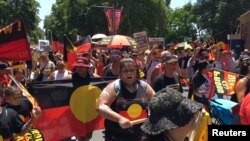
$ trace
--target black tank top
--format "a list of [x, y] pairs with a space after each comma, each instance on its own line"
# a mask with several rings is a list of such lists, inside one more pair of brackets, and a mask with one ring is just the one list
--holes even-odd
[[[117, 94], [116, 100], [112, 103], [111, 108], [111, 109], [130, 120], [135, 120], [143, 118], [147, 118], [147, 109], [148, 99], [146, 93], [146, 89], [144, 88], [143, 87], [140, 81], [137, 82], [138, 89], [134, 93], [130, 93], [122, 82], [120, 80], [120, 90]], [[128, 129], [122, 129], [119, 125], [119, 123], [111, 121], [112, 120], [105, 119], [105, 126], [106, 130], [113, 131], [118, 133], [131, 134], [140, 134], [141, 132], [140, 125], [136, 125]]]

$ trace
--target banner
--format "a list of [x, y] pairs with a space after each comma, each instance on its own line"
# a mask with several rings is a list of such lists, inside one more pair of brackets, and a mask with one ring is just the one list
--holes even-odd
[[215, 85], [215, 87], [217, 94], [220, 94], [231, 95], [235, 93], [234, 89], [238, 78], [240, 76], [237, 74], [233, 73], [220, 70], [213, 70], [213, 77]]
[[64, 48], [64, 47], [63, 43], [60, 42], [57, 37], [53, 32], [51, 32], [52, 44], [52, 48], [53, 52], [59, 52], [63, 54]]
[[115, 9], [115, 33], [116, 35], [119, 28], [121, 20], [121, 9]]
[[[114, 34], [114, 35], [116, 34], [118, 29], [119, 29], [121, 18], [121, 9], [114, 9], [114, 21], [115, 19], [114, 24], [115, 27], [113, 27], [113, 8], [105, 8], [104, 11], [105, 15], [107, 19], [108, 27], [110, 34]], [[115, 31], [112, 30], [116, 29], [115, 30]]]
[[95, 130], [104, 128], [104, 119], [96, 110], [96, 102], [103, 88], [109, 83], [114, 80], [111, 78], [91, 78], [91, 83], [88, 85], [81, 86], [74, 90], [72, 84], [72, 80], [68, 80], [48, 81], [33, 83], [28, 83], [28, 89], [33, 96], [38, 100], [39, 104], [42, 109], [41, 117], [38, 118], [36, 122], [35, 127], [40, 130], [44, 137], [45, 141], [56, 141], [71, 137], [72, 136], [81, 136], [83, 137]]
[[33, 128], [31, 129], [26, 133], [24, 133], [26, 134], [22, 136], [14, 135], [15, 141], [45, 141], [43, 135], [38, 129]]
[[19, 20], [0, 29], [0, 60], [3, 61], [25, 61], [30, 60], [32, 59], [29, 44], [27, 38], [26, 32], [24, 26], [23, 20], [21, 19], [19, 19]]

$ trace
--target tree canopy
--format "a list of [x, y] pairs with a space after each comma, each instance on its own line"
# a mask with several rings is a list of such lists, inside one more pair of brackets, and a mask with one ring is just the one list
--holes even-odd
[[39, 39], [43, 37], [43, 33], [42, 31], [38, 26], [40, 19], [38, 15], [40, 4], [35, 0], [1, 0], [0, 3], [0, 27], [2, 27], [15, 21], [19, 18], [22, 18], [24, 22], [26, 29], [26, 30], [31, 41], [37, 42], [38, 40]]
[[193, 13], [199, 20], [199, 26], [204, 29], [207, 29], [210, 34], [218, 41], [226, 41], [227, 34], [231, 34], [235, 32], [236, 29], [239, 22], [237, 19], [238, 17], [249, 10], [250, 5], [250, 1], [248, 0], [199, 0], [199, 3], [196, 3], [195, 6]]
[[[104, 7], [112, 7], [122, 9], [122, 14], [120, 26], [117, 34], [122, 34], [131, 36], [136, 32], [146, 31], [149, 37], [164, 37], [166, 42], [180, 42], [194, 40], [202, 34], [200, 33], [212, 35], [217, 41], [226, 41], [226, 35], [235, 32], [236, 28], [239, 24], [237, 18], [241, 15], [249, 10], [250, 4], [250, 0], [239, 0], [235, 1], [229, 0], [199, 0], [194, 4], [188, 3], [181, 8], [173, 9], [169, 7], [171, 0], [114, 0], [110, 1], [94, 0], [56, 0], [56, 3], [52, 7], [52, 13], [46, 16], [44, 23], [45, 35], [47, 39], [50, 39], [50, 32], [53, 31], [61, 40], [64, 34], [68, 35], [71, 40], [75, 40], [76, 35], [86, 36], [87, 35], [93, 35], [97, 33], [103, 33], [109, 36], [107, 22], [104, 12]], [[40, 19], [38, 16], [40, 4], [35, 0], [0, 0], [0, 28], [14, 21], [21, 17], [23, 18], [30, 41], [36, 42], [43, 37], [43, 31], [38, 26]]]
[[[53, 31], [57, 33], [57, 35], [61, 37], [65, 33], [69, 34], [72, 38], [77, 34], [84, 36], [85, 35], [92, 35], [96, 33], [103, 33], [108, 34], [106, 18], [104, 14], [104, 8], [96, 7], [98, 6], [119, 8], [122, 9], [122, 13], [121, 22], [118, 34], [123, 34], [131, 36], [135, 32], [146, 31], [150, 36], [157, 37], [157, 36], [166, 37], [166, 27], [168, 19], [169, 8], [164, 0], [136, 0], [138, 1], [130, 0], [103, 1], [97, 0], [79, 0], [75, 1], [65, 0], [57, 0], [53, 6], [51, 15], [48, 16], [45, 21], [45, 27], [47, 32]], [[49, 35], [48, 33], [45, 34]]]

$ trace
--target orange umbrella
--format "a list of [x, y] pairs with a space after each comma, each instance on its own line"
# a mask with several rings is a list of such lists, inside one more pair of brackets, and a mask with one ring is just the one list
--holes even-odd
[[101, 46], [107, 46], [107, 48], [118, 48], [129, 47], [133, 47], [135, 48], [137, 44], [136, 45], [136, 41], [132, 38], [127, 36], [121, 35], [112, 35], [107, 37], [106, 37], [99, 41], [97, 44]]

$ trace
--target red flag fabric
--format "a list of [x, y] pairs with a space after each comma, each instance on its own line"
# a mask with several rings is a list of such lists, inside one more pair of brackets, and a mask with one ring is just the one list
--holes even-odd
[[[105, 14], [107, 19], [108, 25], [108, 27], [110, 34], [116, 34], [118, 29], [119, 29], [121, 18], [121, 9], [105, 8], [104, 11]], [[113, 12], [115, 12], [114, 14], [114, 18], [115, 22], [114, 20], [114, 26], [115, 26], [113, 29]], [[115, 31], [113, 31], [114, 29], [115, 27]]]
[[76, 48], [67, 37], [68, 36], [64, 35], [64, 61], [67, 63], [66, 68], [69, 70], [73, 70], [74, 66], [73, 68], [73, 65], [77, 57], [76, 50], [77, 50]]
[[116, 34], [119, 28], [121, 19], [121, 9], [115, 9], [115, 34]]
[[72, 136], [81, 136], [83, 137], [95, 130], [104, 128], [104, 119], [96, 110], [96, 102], [100, 94], [102, 89], [109, 83], [114, 80], [110, 78], [91, 78], [91, 81], [89, 85], [84, 85], [79, 87], [74, 90], [73, 91], [72, 80], [47, 81], [41, 82], [32, 83], [28, 83], [28, 87], [30, 92], [38, 101], [42, 109], [41, 117], [38, 118], [36, 122], [35, 127], [40, 130], [43, 135], [45, 140], [52, 141], [56, 141], [71, 137]]
[[77, 47], [77, 53], [80, 53], [89, 52], [89, 51], [91, 47], [91, 36], [89, 35], [81, 39], [74, 43], [72, 44]]
[[60, 42], [57, 37], [53, 32], [51, 32], [52, 42], [52, 50], [55, 52], [59, 52], [63, 54], [64, 50], [64, 46], [63, 43]]
[[113, 28], [112, 30], [113, 26], [113, 22], [112, 24], [113, 20], [112, 21], [113, 17], [113, 14], [112, 16], [113, 10], [112, 8], [105, 8], [104, 11], [105, 14], [107, 19], [108, 29], [110, 34], [114, 33], [113, 32]]
[[80, 54], [85, 52], [89, 52], [89, 51], [91, 47], [91, 37], [89, 35], [72, 44], [70, 40], [68, 39], [66, 35], [65, 34], [64, 43], [64, 61], [67, 62], [67, 69], [69, 70], [73, 70], [73, 65], [77, 57], [77, 54]]
[[0, 29], [0, 60], [3, 61], [23, 61], [32, 60], [31, 53], [29, 45], [27, 38], [26, 32], [24, 26], [23, 20], [22, 19], [18, 19], [17, 21], [6, 26]]

